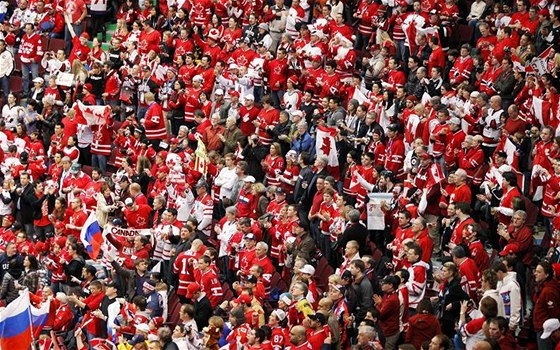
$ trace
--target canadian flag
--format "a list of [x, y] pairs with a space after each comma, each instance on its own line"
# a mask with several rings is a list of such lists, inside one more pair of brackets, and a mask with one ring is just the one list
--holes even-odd
[[[551, 124], [550, 117], [550, 113], [551, 105], [550, 101], [538, 98], [533, 95], [532, 111], [535, 119], [539, 121], [542, 126], [549, 125]], [[556, 127], [556, 125], [553, 126]]]
[[78, 119], [83, 118], [88, 126], [97, 125], [102, 125], [106, 124], [108, 120], [111, 115], [111, 107], [107, 105], [108, 106], [90, 105], [84, 105], [79, 99], [74, 106], [74, 110], [76, 111], [76, 116]]
[[328, 171], [337, 181], [340, 179], [340, 175], [338, 157], [336, 146], [335, 136], [338, 134], [336, 128], [328, 127], [324, 125], [320, 125], [317, 129], [316, 134], [316, 149], [317, 157], [324, 156], [328, 158]]

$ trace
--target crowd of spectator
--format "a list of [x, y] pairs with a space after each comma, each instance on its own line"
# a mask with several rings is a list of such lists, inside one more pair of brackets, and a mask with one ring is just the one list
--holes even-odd
[[[191, 1], [21, 0], [0, 3], [0, 87], [3, 95], [0, 123], [0, 304], [6, 306], [28, 288], [33, 305], [51, 304], [48, 322], [34, 342], [42, 349], [210, 350], [397, 349], [560, 349], [560, 3], [556, 0], [446, 0], [442, 3], [431, 0], [203, 0]], [[101, 252], [93, 251], [85, 234], [93, 218], [104, 232]]]

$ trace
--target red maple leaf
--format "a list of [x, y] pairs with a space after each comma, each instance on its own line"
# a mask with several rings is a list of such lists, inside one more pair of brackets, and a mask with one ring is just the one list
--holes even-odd
[[323, 154], [327, 156], [330, 154], [331, 148], [331, 138], [327, 136], [328, 137], [323, 137], [323, 143], [321, 147], [321, 150], [325, 153]]

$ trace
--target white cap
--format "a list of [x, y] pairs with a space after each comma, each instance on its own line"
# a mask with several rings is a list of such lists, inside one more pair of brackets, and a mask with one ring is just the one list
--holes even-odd
[[256, 179], [252, 176], [246, 176], [243, 180], [244, 182], [255, 183], [256, 181]]
[[453, 117], [448, 120], [448, 124], [462, 125], [461, 124], [461, 120], [457, 117]]
[[195, 75], [192, 79], [193, 81], [197, 81], [202, 82], [204, 81], [204, 78], [200, 75]]
[[145, 323], [143, 323], [136, 326], [136, 330], [139, 331], [147, 333], [151, 332], [150, 331], [149, 325]]
[[130, 206], [132, 206], [134, 202], [132, 198], [126, 198], [125, 203], [124, 201], [125, 205]]
[[40, 77], [38, 77], [32, 80], [34, 81], [31, 82], [36, 83], [44, 83], [44, 79]]
[[476, 98], [480, 96], [480, 93], [477, 91], [473, 91], [470, 95], [470, 97]]
[[63, 304], [67, 304], [68, 302], [68, 298], [66, 294], [62, 292], [57, 292], [56, 295], [56, 299], [62, 303]]
[[271, 316], [273, 313], [277, 318], [279, 321], [283, 321], [286, 317], [286, 313], [282, 310], [280, 309], [276, 309], [271, 312]]
[[235, 63], [231, 63], [229, 66], [229, 70], [238, 69], [239, 69], [239, 66]]
[[507, 165], [508, 164], [504, 164], [498, 168], [498, 171], [501, 173], [512, 171], [512, 170], [511, 166]]
[[255, 100], [254, 95], [250, 94], [248, 94], [243, 97], [247, 100], [255, 101], [253, 100]]
[[306, 273], [304, 274], [314, 275], [315, 273], [315, 269], [312, 265], [308, 264], [307, 264], [300, 268], [299, 271], [301, 273]]
[[215, 90], [214, 94], [217, 95], [224, 95], [224, 91], [223, 90], [218, 88], [218, 89]]
[[543, 332], [541, 336], [541, 339], [545, 339], [549, 338], [551, 334], [555, 331], [560, 328], [560, 321], [556, 318], [552, 319], [550, 319], [546, 320], [543, 324]]

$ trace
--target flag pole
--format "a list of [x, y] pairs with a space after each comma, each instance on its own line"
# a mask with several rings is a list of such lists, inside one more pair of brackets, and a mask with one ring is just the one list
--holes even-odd
[[27, 295], [27, 296], [26, 300], [28, 304], [27, 308], [29, 319], [30, 328], [32, 343], [31, 341], [31, 346], [32, 350], [36, 350], [36, 346], [35, 342], [36, 340], [34, 336], [33, 324], [32, 320], [31, 307], [29, 295], [29, 291], [26, 287], [25, 292]]

